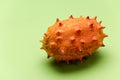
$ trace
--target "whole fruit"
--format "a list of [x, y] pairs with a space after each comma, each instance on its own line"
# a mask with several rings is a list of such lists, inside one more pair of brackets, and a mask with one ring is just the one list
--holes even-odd
[[87, 57], [97, 50], [100, 47], [106, 46], [103, 43], [103, 39], [108, 36], [107, 35], [103, 33], [104, 26], [101, 26], [101, 21], [99, 22], [98, 23], [96, 19], [97, 17], [92, 18], [88, 17], [90, 16], [84, 17], [75, 18], [71, 15], [68, 19], [61, 21], [57, 18], [55, 24], [49, 27], [47, 31], [44, 35], [44, 37], [42, 41], [41, 39], [42, 45], [41, 49], [43, 49], [47, 52], [48, 58], [50, 57], [54, 57], [58, 62], [61, 61], [67, 61], [65, 62], [69, 63], [69, 61], [80, 60], [81, 62], [83, 58], [86, 57]]

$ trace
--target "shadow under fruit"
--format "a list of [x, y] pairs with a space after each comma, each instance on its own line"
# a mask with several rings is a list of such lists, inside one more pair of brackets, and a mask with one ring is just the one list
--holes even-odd
[[87, 59], [83, 59], [83, 62], [76, 61], [73, 63], [71, 62], [68, 64], [67, 65], [65, 61], [62, 61], [58, 63], [56, 63], [54, 59], [52, 59], [49, 61], [48, 62], [48, 66], [55, 70], [56, 71], [60, 73], [71, 73], [79, 71], [79, 72], [89, 69], [94, 66], [98, 64], [99, 64], [99, 63], [103, 58], [103, 57], [100, 53], [100, 51], [96, 51], [94, 54]]

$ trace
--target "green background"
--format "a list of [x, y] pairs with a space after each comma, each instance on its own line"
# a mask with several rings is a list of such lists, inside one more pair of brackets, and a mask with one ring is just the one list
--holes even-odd
[[[119, 47], [120, 39], [119, 35], [120, 33], [120, 1], [118, 0], [0, 0], [0, 80], [102, 80], [120, 80], [120, 51]], [[67, 19], [70, 14], [71, 16], [71, 14], [75, 17], [83, 16], [87, 16], [88, 15], [91, 17], [98, 16], [97, 20], [99, 21], [102, 20], [102, 25], [106, 26], [106, 29], [103, 31], [110, 36], [104, 40], [106, 47], [100, 48], [87, 60], [82, 63], [77, 62], [74, 64], [64, 64], [66, 63], [56, 64], [53, 59], [46, 59], [47, 55], [45, 51], [38, 49], [41, 47], [41, 43], [39, 41], [43, 36], [44, 32], [46, 32], [47, 28], [54, 23], [56, 18], [60, 18], [61, 20], [66, 19]]]

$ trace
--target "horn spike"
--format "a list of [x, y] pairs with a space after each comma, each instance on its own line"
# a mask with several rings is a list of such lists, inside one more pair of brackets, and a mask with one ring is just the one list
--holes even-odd
[[95, 21], [97, 18], [97, 16], [95, 16], [94, 19]]
[[99, 44], [101, 47], [105, 47], [105, 45], [101, 42], [99, 42]]
[[57, 45], [56, 42], [50, 42], [50, 47], [55, 47]]
[[48, 54], [47, 58], [49, 59], [50, 57]]
[[103, 22], [101, 21], [98, 23], [101, 24]]
[[84, 41], [86, 40], [82, 39], [81, 38], [80, 43], [84, 44], [86, 42]]
[[89, 50], [86, 52], [90, 55], [92, 55], [92, 52]]
[[67, 59], [64, 61], [68, 64], [69, 64], [69, 60]]
[[86, 19], [90, 19], [89, 15], [88, 17], [87, 15]]
[[82, 52], [82, 50], [79, 46], [78, 48], [78, 51], [81, 52]]
[[82, 57], [80, 57], [79, 60], [82, 64]]
[[44, 49], [43, 45], [40, 49]]
[[95, 36], [93, 36], [92, 39], [93, 41], [97, 41], [97, 37]]
[[63, 55], [65, 53], [65, 49], [62, 47], [60, 50]]
[[72, 19], [74, 18], [73, 15], [70, 15], [69, 18]]
[[59, 43], [60, 40], [61, 42], [63, 38], [61, 36], [57, 36], [59, 37], [56, 37], [56, 39]]
[[75, 37], [71, 37], [70, 39], [71, 43], [75, 42]]
[[57, 31], [56, 34], [57, 35], [59, 36], [61, 33], [61, 31]]
[[42, 40], [38, 40], [43, 43], [45, 41]]
[[106, 27], [102, 26], [98, 28], [100, 30], [105, 28]]
[[103, 34], [104, 37], [108, 37], [108, 35], [107, 34]]
[[76, 36], [79, 36], [82, 30], [78, 28], [76, 28], [75, 33]]
[[93, 30], [94, 25], [92, 22], [89, 26], [91, 30], [92, 28]]
[[62, 26], [63, 25], [60, 21], [59, 24], [59, 26]]
[[56, 18], [56, 22], [59, 22], [60, 21], [59, 18]]

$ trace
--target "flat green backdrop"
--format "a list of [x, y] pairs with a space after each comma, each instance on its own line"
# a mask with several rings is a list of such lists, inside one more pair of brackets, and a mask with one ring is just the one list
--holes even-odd
[[[0, 80], [120, 80], [120, 51], [119, 47], [120, 43], [120, 36], [119, 38], [120, 30], [120, 1], [118, 0], [0, 0]], [[38, 41], [43, 37], [44, 32], [46, 32], [47, 28], [54, 23], [56, 18], [60, 18], [61, 20], [66, 19], [67, 19], [70, 14], [71, 16], [71, 14], [75, 17], [83, 16], [87, 16], [88, 15], [91, 17], [98, 16], [97, 20], [99, 21], [102, 20], [102, 25], [106, 26], [106, 29], [103, 31], [110, 36], [104, 40], [106, 47], [98, 49], [90, 58], [82, 63], [77, 62], [74, 64], [64, 64], [66, 63], [56, 64], [53, 59], [47, 59], [47, 55], [45, 51], [39, 49], [41, 45], [42, 44]]]

